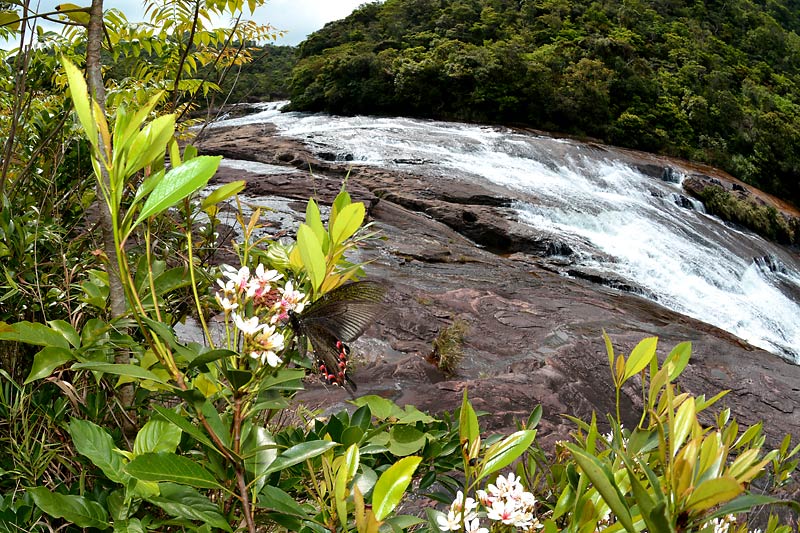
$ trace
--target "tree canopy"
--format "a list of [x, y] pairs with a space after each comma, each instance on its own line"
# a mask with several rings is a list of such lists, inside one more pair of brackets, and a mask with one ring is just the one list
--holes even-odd
[[597, 139], [617, 145], [688, 158], [721, 167], [739, 178], [800, 205], [800, 4], [799, 0], [744, 0], [689, 2], [674, 0], [390, 0], [363, 5], [347, 18], [329, 24], [302, 43], [290, 86], [293, 109], [348, 114], [397, 114], [527, 126]]

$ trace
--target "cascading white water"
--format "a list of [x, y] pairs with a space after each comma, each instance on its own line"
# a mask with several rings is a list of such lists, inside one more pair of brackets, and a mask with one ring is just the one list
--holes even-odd
[[589, 145], [490, 127], [402, 118], [336, 117], [320, 114], [279, 113], [280, 103], [271, 103], [260, 113], [217, 123], [217, 126], [266, 122], [275, 123], [280, 134], [306, 141], [311, 147], [357, 163], [402, 170], [413, 162], [413, 172], [454, 180], [485, 180], [508, 189], [508, 196], [517, 199], [515, 207], [518, 220], [554, 234], [576, 252], [572, 259], [583, 266], [610, 272], [631, 282], [664, 306], [722, 328], [755, 345], [770, 350], [800, 364], [800, 306], [795, 296], [800, 293], [800, 264], [795, 256], [751, 233], [726, 226], [681, 195], [681, 184], [656, 180], [619, 161], [609, 160], [607, 152]]

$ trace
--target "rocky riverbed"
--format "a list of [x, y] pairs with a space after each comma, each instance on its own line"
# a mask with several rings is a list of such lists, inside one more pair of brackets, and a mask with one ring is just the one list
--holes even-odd
[[[587, 416], [613, 411], [614, 396], [602, 334], [606, 330], [618, 352], [627, 353], [644, 337], [658, 336], [661, 357], [681, 341], [692, 341], [694, 356], [679, 382], [683, 390], [709, 397], [726, 388], [731, 391], [724, 401], [740, 424], [749, 425], [763, 419], [770, 444], [775, 445], [787, 432], [800, 439], [800, 367], [746, 343], [720, 329], [670, 311], [638, 295], [638, 288], [597, 273], [570, 269], [559, 250], [563, 244], [508, 218], [506, 199], [493, 187], [414, 175], [412, 161], [405, 164], [412, 172], [394, 172], [324, 160], [330, 154], [316, 154], [297, 141], [277, 136], [270, 124], [208, 130], [197, 144], [203, 153], [280, 166], [286, 172], [222, 167], [214, 179], [217, 183], [245, 179], [247, 197], [282, 199], [291, 212], [267, 229], [274, 235], [292, 231], [292, 219], [302, 220], [306, 200], [312, 196], [324, 203], [331, 201], [347, 175], [350, 194], [369, 205], [369, 216], [384, 239], [371, 241], [359, 251], [358, 261], [369, 261], [368, 276], [390, 286], [390, 302], [385, 314], [353, 347], [355, 363], [353, 374], [361, 394], [376, 394], [434, 412], [456, 408], [466, 387], [476, 408], [490, 413], [482, 423], [492, 430], [509, 430], [540, 403], [545, 411], [539, 434], [544, 445], [563, 437], [575, 427], [561, 415]], [[439, 333], [456, 322], [467, 326], [463, 344], [464, 357], [453, 375], [445, 375], [430, 361], [432, 343]], [[345, 391], [311, 381], [301, 397], [310, 407], [340, 407], [347, 398]], [[642, 398], [633, 379], [625, 389], [623, 416], [632, 427]], [[641, 165], [652, 165], [654, 175], [668, 171], [662, 160], [642, 154]]]

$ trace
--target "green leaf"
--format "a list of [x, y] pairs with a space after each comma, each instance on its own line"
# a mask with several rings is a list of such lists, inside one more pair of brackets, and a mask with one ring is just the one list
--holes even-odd
[[85, 456], [96, 466], [112, 481], [125, 485], [130, 479], [124, 471], [124, 462], [122, 456], [115, 451], [116, 447], [111, 436], [101, 427], [89, 421], [74, 418], [70, 421], [68, 429], [76, 449], [80, 454]]
[[98, 363], [94, 362], [87, 362], [85, 363], [77, 363], [70, 367], [74, 370], [82, 369], [109, 374], [124, 376], [140, 379], [149, 380], [160, 384], [167, 385], [168, 383], [152, 372], [139, 366], [131, 364]]
[[238, 180], [220, 186], [207, 196], [202, 202], [200, 208], [205, 210], [241, 192], [246, 187], [246, 181], [242, 180]]
[[105, 530], [111, 527], [108, 521], [108, 516], [103, 506], [96, 502], [81, 496], [60, 494], [51, 492], [46, 487], [35, 487], [27, 490], [38, 507], [47, 514], [56, 518], [62, 518], [79, 527]]
[[379, 420], [385, 420], [391, 416], [402, 417], [403, 412], [394, 402], [376, 395], [366, 395], [358, 398], [352, 402], [359, 407], [368, 406], [371, 414]]
[[75, 360], [71, 351], [63, 348], [53, 347], [45, 347], [34, 356], [32, 367], [30, 372], [24, 383], [25, 384], [50, 376], [55, 369], [69, 362]]
[[163, 417], [199, 442], [203, 444], [210, 449], [219, 452], [217, 448], [208, 437], [208, 436], [195, 426], [187, 419], [172, 410], [159, 406], [153, 406], [154, 409]]
[[666, 359], [663, 366], [665, 366], [670, 362], [673, 366], [669, 375], [670, 381], [674, 381], [683, 371], [688, 364], [691, 356], [692, 348], [692, 342], [683, 342], [674, 347]]
[[468, 399], [466, 389], [464, 389], [459, 419], [459, 434], [462, 443], [466, 442], [471, 444], [479, 435], [480, 430], [479, 428], [477, 416]]
[[92, 114], [87, 85], [85, 80], [79, 69], [68, 59], [62, 56], [61, 61], [65, 70], [70, 88], [70, 94], [77, 114], [80, 122], [86, 132], [87, 138], [94, 148], [99, 151], [97, 127], [95, 120]]
[[611, 368], [613, 374], [614, 364], [614, 352], [612, 344], [610, 339], [604, 329], [603, 332], [603, 337], [607, 353], [610, 368]]
[[374, 487], [372, 501], [373, 512], [376, 519], [380, 521], [387, 517], [395, 508], [399, 503], [411, 480], [414, 473], [422, 458], [415, 456], [410, 456], [400, 460], [393, 465], [382, 474]]
[[225, 349], [215, 349], [201, 354], [190, 361], [188, 365], [188, 369], [200, 367], [202, 371], [207, 371], [207, 368], [203, 369], [209, 363], [225, 357], [237, 357], [237, 352]]
[[697, 422], [695, 405], [695, 401], [694, 397], [688, 397], [679, 407], [674, 419], [670, 443], [673, 457], [677, 454], [692, 429]]
[[219, 511], [218, 507], [207, 498], [191, 487], [170, 483], [161, 483], [160, 488], [160, 496], [147, 498], [150, 502], [158, 506], [171, 516], [194, 521], [199, 521], [210, 526], [232, 532], [230, 525]]
[[623, 381], [627, 381], [631, 377], [645, 369], [656, 355], [656, 351], [658, 339], [656, 336], [644, 339], [638, 343], [631, 353], [625, 365], [625, 369]]
[[412, 426], [399, 424], [393, 426], [390, 432], [390, 440], [388, 446], [390, 452], [395, 455], [400, 457], [410, 455], [417, 452], [422, 449], [426, 441], [425, 434]]
[[337, 246], [353, 235], [361, 226], [363, 222], [365, 214], [365, 207], [363, 203], [362, 202], [352, 203], [344, 208], [337, 216], [331, 230], [331, 238], [334, 246]]
[[221, 489], [223, 488], [209, 472], [199, 464], [189, 458], [171, 453], [160, 452], [162, 453], [147, 453], [134, 458], [125, 468], [126, 472], [137, 479], [160, 482], [167, 481], [203, 488]]
[[0, 322], [0, 340], [15, 341], [40, 346], [58, 347], [59, 348], [70, 349], [70, 342], [62, 333], [40, 323], [33, 323], [26, 321], [22, 321], [12, 324], [8, 324], [4, 322]]
[[320, 440], [314, 440], [300, 443], [286, 450], [275, 459], [264, 472], [265, 475], [282, 470], [289, 467], [322, 454], [326, 451], [337, 446], [335, 442]]
[[241, 453], [244, 458], [245, 468], [253, 480], [254, 493], [260, 492], [266, 481], [266, 472], [268, 467], [277, 458], [278, 452], [275, 446], [275, 441], [272, 435], [266, 427], [249, 423], [249, 430], [244, 437], [242, 443]]
[[[166, 151], [167, 143], [174, 137], [176, 115], [168, 114], [156, 118], [142, 128], [131, 140], [128, 151], [123, 172], [123, 176], [130, 176], [163, 157]], [[123, 154], [125, 154], [117, 149], [114, 155]], [[122, 162], [114, 162], [118, 165]]]
[[122, 520], [115, 520], [113, 525], [114, 527], [114, 533], [145, 533], [145, 529], [142, 525], [140, 520], [136, 518], [130, 518]]
[[20, 19], [19, 14], [15, 11], [4, 10], [0, 12], [0, 27], [14, 32], [18, 31], [20, 24]]
[[173, 206], [206, 184], [216, 171], [222, 158], [218, 156], [200, 156], [186, 162], [179, 166], [171, 169], [155, 187], [148, 197], [133, 227], [137, 226], [142, 221], [163, 211]]
[[312, 229], [307, 224], [301, 224], [298, 230], [297, 237], [297, 245], [305, 269], [311, 282], [313, 291], [316, 293], [324, 280], [326, 272], [326, 264], [320, 241], [316, 237]]
[[323, 251], [325, 248], [325, 242], [328, 237], [327, 233], [322, 222], [319, 208], [314, 200], [310, 198], [307, 204], [305, 216], [305, 223], [311, 228], [318, 240], [322, 245]]
[[177, 426], [166, 421], [161, 420], [151, 419], [142, 427], [135, 438], [134, 447], [134, 454], [139, 455], [152, 452], [153, 453], [163, 452], [174, 453], [181, 439], [182, 432]]
[[479, 478], [482, 478], [507, 466], [519, 457], [529, 448], [536, 436], [536, 430], [523, 430], [514, 433], [508, 436], [499, 442], [494, 444], [486, 450], [480, 471]]
[[598, 492], [622, 525], [630, 533], [636, 533], [629, 510], [609, 470], [600, 460], [569, 442], [566, 446], [573, 456], [576, 462], [593, 484]]
[[767, 495], [749, 494], [743, 494], [720, 507], [707, 516], [707, 521], [730, 514], [737, 514], [750, 511], [757, 507], [767, 505], [784, 505], [792, 507], [795, 512], [800, 512], [800, 502], [792, 500], [781, 500], [772, 496]]
[[687, 509], [697, 512], [701, 512], [732, 499], [741, 494], [744, 490], [743, 486], [732, 477], [720, 477], [707, 480], [699, 484], [692, 492], [686, 504]]
[[347, 487], [349, 480], [355, 476], [359, 465], [360, 459], [359, 450], [357, 444], [353, 444], [347, 450], [339, 465], [334, 484], [333, 492], [337, 514], [339, 518], [343, 530], [347, 531]]
[[72, 348], [80, 348], [80, 336], [73, 326], [69, 323], [63, 320], [52, 320], [47, 322], [51, 329], [61, 334], [69, 343]]
[[271, 485], [264, 486], [258, 499], [259, 506], [274, 510], [283, 513], [304, 518], [306, 518], [308, 514], [301, 505], [296, 502], [291, 496], [279, 488]]
[[340, 191], [332, 203], [329, 224], [330, 228], [334, 225], [339, 214], [345, 207], [351, 204], [351, 197], [345, 188], [346, 184], [346, 179]]

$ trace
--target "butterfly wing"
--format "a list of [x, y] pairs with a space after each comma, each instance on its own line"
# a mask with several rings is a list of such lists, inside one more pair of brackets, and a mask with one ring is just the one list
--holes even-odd
[[312, 324], [306, 327], [306, 334], [312, 346], [317, 360], [318, 368], [323, 377], [328, 383], [342, 386], [352, 394], [358, 388], [347, 373], [348, 360], [347, 356], [349, 349], [339, 340], [324, 328]]
[[361, 281], [341, 286], [327, 293], [312, 303], [300, 314], [290, 313], [291, 324], [296, 333], [309, 339], [324, 377], [330, 383], [335, 383], [344, 387], [352, 394], [356, 387], [347, 374], [347, 348], [344, 342], [351, 342], [361, 336], [380, 313], [386, 290], [381, 284], [369, 281]]
[[307, 329], [312, 326], [326, 330], [338, 340], [345, 342], [351, 342], [358, 338], [381, 313], [386, 290], [383, 286], [377, 283], [368, 281], [362, 281], [341, 286], [327, 293], [310, 305], [299, 317], [302, 327]]

